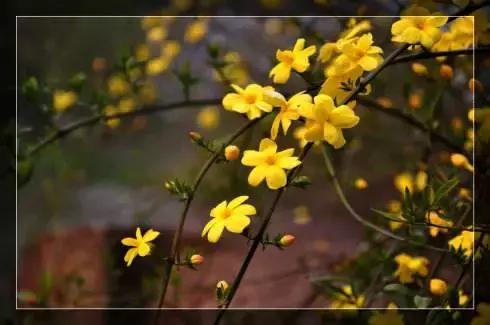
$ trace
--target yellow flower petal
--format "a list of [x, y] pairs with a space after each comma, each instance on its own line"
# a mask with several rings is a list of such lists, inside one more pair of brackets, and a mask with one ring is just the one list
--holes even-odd
[[138, 241], [134, 238], [126, 237], [121, 240], [121, 243], [126, 246], [136, 246], [138, 245]]
[[237, 207], [233, 210], [233, 214], [242, 215], [246, 215], [244, 216], [250, 215], [254, 215], [256, 214], [256, 210], [254, 206], [249, 204], [243, 204]]
[[347, 106], [343, 105], [332, 110], [329, 116], [329, 121], [337, 127], [342, 128], [351, 128], [358, 124], [359, 120], [359, 117], [355, 115], [354, 111]]
[[275, 153], [277, 149], [277, 145], [273, 140], [266, 138], [265, 138], [261, 140], [259, 147], [260, 152], [262, 152]]
[[230, 209], [234, 209], [239, 206], [249, 198], [248, 196], [240, 196], [230, 201], [230, 202], [227, 207]]
[[257, 186], [263, 181], [266, 176], [267, 171], [267, 167], [264, 165], [260, 165], [254, 168], [253, 168], [248, 177], [248, 183], [252, 186]]
[[207, 237], [208, 237], [208, 241], [212, 243], [216, 243], [219, 239], [224, 229], [224, 224], [223, 222], [218, 220], [209, 230]]
[[151, 249], [150, 250], [150, 245], [149, 245], [146, 243], [140, 243], [140, 244], [137, 248], [139, 257], [140, 256], [145, 256], [149, 254]]
[[275, 166], [269, 166], [267, 169], [266, 177], [266, 181], [269, 188], [274, 190], [285, 186], [287, 182], [287, 176], [284, 170], [279, 167]]
[[150, 229], [144, 234], [143, 239], [143, 241], [148, 242], [153, 240], [161, 233], [152, 229]]
[[241, 233], [250, 223], [250, 218], [247, 217], [242, 215], [234, 214], [224, 221], [227, 230], [233, 233]]
[[204, 237], [208, 232], [219, 220], [215, 218], [213, 218], [206, 224], [202, 231], [201, 236]]
[[126, 262], [128, 267], [129, 267], [136, 256], [138, 252], [138, 249], [136, 248], [130, 248], [126, 253], [124, 257], [124, 261]]
[[262, 164], [264, 161], [264, 154], [261, 152], [256, 151], [252, 150], [245, 150], [242, 158], [241, 163], [246, 166], [256, 166]]

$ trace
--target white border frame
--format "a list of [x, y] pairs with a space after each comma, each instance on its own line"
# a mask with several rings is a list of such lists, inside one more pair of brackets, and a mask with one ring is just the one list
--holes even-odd
[[[18, 187], [17, 170], [18, 144], [18, 55], [18, 27], [19, 19], [28, 18], [112, 18], [116, 19], [127, 18], [203, 18], [303, 18], [400, 18], [400, 16], [327, 16], [323, 15], [315, 16], [297, 16], [291, 15], [269, 16], [255, 16], [251, 15], [243, 16], [222, 15], [220, 16], [194, 15], [172, 16], [164, 15], [160, 16], [150, 15], [106, 16], [102, 15], [88, 16], [66, 15], [60, 16], [24, 15], [16, 16], [15, 36], [16, 40], [15, 48], [16, 62], [15, 90], [16, 118], [16, 164], [15, 168], [16, 176], [16, 193], [15, 197], [16, 205], [16, 231], [15, 235], [16, 241], [16, 257], [15, 300], [16, 310], [74, 310], [78, 311], [83, 310], [183, 310], [221, 310], [217, 307], [174, 307], [170, 308], [166, 307], [161, 308], [153, 307], [45, 307], [19, 307], [18, 300], [18, 221]], [[319, 308], [305, 307], [307, 308], [271, 307], [229, 307], [228, 310], [331, 310], [340, 311], [357, 310], [361, 311], [368, 310], [391, 310], [388, 308], [376, 308], [372, 307], [354, 308], [330, 308], [332, 307]], [[472, 257], [472, 306], [453, 308], [450, 310], [475, 310], [475, 251], [473, 248]], [[475, 15], [468, 15], [460, 16], [448, 15], [447, 17], [457, 18], [464, 17], [473, 17], [473, 51], [472, 56], [473, 76], [476, 80], [475, 69]], [[473, 215], [472, 222], [474, 228], [475, 222], [475, 172], [472, 176], [473, 183], [472, 188], [473, 199], [472, 202]], [[433, 308], [398, 308], [398, 310], [449, 310], [444, 307], [435, 307]], [[473, 139], [472, 153], [473, 165], [475, 161], [475, 135]], [[475, 90], [473, 87], [472, 96], [472, 109], [475, 109]], [[475, 131], [475, 122], [473, 118], [472, 124], [473, 132]], [[473, 242], [475, 242], [475, 236], [473, 231]]]

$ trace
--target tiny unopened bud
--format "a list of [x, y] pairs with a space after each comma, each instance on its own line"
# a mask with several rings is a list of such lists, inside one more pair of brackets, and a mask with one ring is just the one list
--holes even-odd
[[458, 153], [452, 153], [450, 157], [451, 163], [456, 167], [465, 169], [471, 172], [475, 171], [474, 170], [473, 166], [470, 163], [466, 157], [466, 156], [463, 155]]
[[202, 139], [202, 137], [199, 133], [191, 131], [190, 133], [189, 131], [189, 137], [194, 141], [198, 141]]
[[413, 109], [417, 109], [421, 108], [422, 104], [422, 96], [418, 93], [413, 93], [409, 95], [409, 100], [408, 98], [409, 106]]
[[240, 154], [240, 149], [236, 146], [234, 145], [230, 145], [225, 148], [224, 156], [225, 155], [226, 160], [231, 161], [233, 161], [238, 159]]
[[446, 64], [442, 64], [440, 67], [440, 75], [442, 79], [450, 80], [453, 76], [453, 71], [452, 67]]
[[166, 181], [164, 184], [165, 188], [170, 191], [173, 190], [174, 186], [174, 182], [172, 181]]
[[434, 278], [430, 280], [429, 288], [430, 286], [430, 291], [433, 295], [440, 296], [441, 296], [447, 293], [448, 287], [447, 283], [443, 280], [435, 278]]
[[362, 190], [367, 188], [368, 186], [368, 182], [363, 178], [357, 178], [354, 183], [354, 185], [357, 189]]
[[482, 92], [484, 91], [484, 87], [482, 83], [479, 80], [472, 78], [469, 81], [468, 86], [471, 92], [475, 92], [474, 91], [478, 92]]
[[287, 247], [292, 245], [293, 244], [295, 240], [295, 236], [289, 234], [285, 234], [287, 235], [282, 236], [280, 240], [279, 239], [279, 244], [283, 247]]
[[204, 261], [204, 257], [198, 254], [195, 254], [191, 256], [189, 260], [192, 265], [199, 265], [203, 263]]
[[413, 72], [418, 75], [424, 76], [428, 75], [428, 70], [426, 66], [420, 63], [413, 63], [411, 67]]
[[222, 280], [218, 282], [216, 286], [217, 289], [221, 289], [225, 291], [229, 288], [229, 284], [224, 280]]

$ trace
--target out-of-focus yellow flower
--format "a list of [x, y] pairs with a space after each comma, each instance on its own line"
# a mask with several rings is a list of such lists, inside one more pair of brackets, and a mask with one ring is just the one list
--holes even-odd
[[416, 62], [411, 65], [411, 67], [412, 71], [416, 74], [422, 76], [426, 76], [428, 75], [428, 71], [427, 67], [423, 64]]
[[107, 61], [105, 58], [99, 57], [95, 57], [92, 62], [92, 69], [95, 73], [99, 73], [104, 72], [107, 68]]
[[180, 52], [181, 50], [181, 46], [179, 42], [174, 40], [166, 40], [161, 47], [161, 55], [168, 58], [172, 59], [177, 56]]
[[136, 231], [136, 238], [127, 237], [122, 239], [121, 242], [123, 245], [132, 247], [127, 252], [124, 257], [124, 261], [126, 262], [128, 267], [130, 266], [135, 257], [139, 255], [141, 257], [149, 255], [151, 251], [152, 245], [150, 242], [157, 238], [160, 233], [152, 229], [150, 229], [142, 236], [139, 226]]
[[215, 70], [213, 70], [213, 77], [217, 80], [223, 82], [229, 81], [235, 84], [241, 85], [245, 84], [249, 81], [250, 77], [246, 67], [239, 53], [234, 51], [226, 53], [223, 57], [223, 59], [227, 64], [221, 69], [223, 76]]
[[118, 104], [118, 111], [122, 113], [127, 113], [134, 110], [136, 108], [136, 104], [137, 104], [134, 98], [132, 97], [124, 97], [126, 98], [121, 98]]
[[368, 186], [368, 182], [363, 178], [357, 178], [356, 180], [355, 178], [354, 184], [355, 188], [360, 189], [358, 190], [363, 190], [367, 188]]
[[423, 99], [422, 97], [422, 93], [420, 92], [411, 92], [413, 93], [409, 94], [408, 103], [410, 108], [415, 109], [420, 109], [422, 106]]
[[146, 66], [146, 71], [148, 75], [153, 76], [160, 74], [167, 70], [171, 62], [171, 59], [167, 57], [161, 56], [160, 57], [156, 57], [151, 59], [147, 61]]
[[151, 16], [147, 17], [144, 17], [141, 22], [142, 28], [146, 30], [156, 27], [160, 26], [161, 25], [163, 21], [161, 17]]
[[290, 234], [285, 234], [280, 238], [279, 243], [282, 247], [287, 247], [291, 246], [294, 242], [296, 237]]
[[438, 226], [449, 227], [453, 227], [453, 223], [452, 221], [441, 218], [438, 213], [434, 211], [430, 211], [426, 216], [427, 222], [437, 226], [432, 226], [429, 227], [429, 232], [432, 237], [436, 237], [439, 233], [447, 233], [448, 229], [447, 228], [435, 227]]
[[377, 66], [383, 62], [382, 54], [383, 50], [379, 47], [371, 45], [374, 43], [371, 33], [367, 33], [358, 38], [356, 41], [349, 42], [344, 45], [341, 50], [342, 54], [337, 57], [334, 61], [327, 69], [327, 75], [328, 77], [344, 75], [359, 67], [360, 67], [365, 71], [369, 71], [374, 70]]
[[226, 160], [231, 161], [237, 160], [238, 159], [240, 154], [240, 149], [236, 146], [234, 145], [230, 145], [226, 147], [224, 153]]
[[436, 278], [432, 278], [429, 283], [429, 287], [431, 294], [438, 296], [441, 296], [447, 293], [448, 287], [447, 283], [444, 280]]
[[108, 91], [111, 96], [114, 97], [119, 97], [128, 94], [131, 90], [131, 86], [129, 82], [123, 77], [119, 75], [114, 75], [109, 78], [107, 83], [108, 87]]
[[469, 90], [472, 92], [477, 91], [475, 92], [482, 93], [483, 93], [484, 89], [484, 87], [482, 83], [478, 80], [474, 78], [471, 78], [468, 83]]
[[70, 91], [60, 90], [58, 89], [53, 92], [53, 107], [55, 111], [59, 113], [63, 112], [72, 106], [77, 102], [78, 98], [78, 97], [77, 93], [73, 91], [68, 90]]
[[167, 36], [167, 31], [165, 27], [163, 26], [155, 26], [157, 27], [153, 27], [147, 31], [147, 39], [151, 42], [160, 42], [164, 40]]
[[383, 96], [382, 97], [378, 97], [376, 100], [377, 103], [380, 104], [383, 108], [388, 109], [393, 107], [393, 102], [389, 97]]
[[305, 44], [305, 39], [301, 38], [296, 41], [293, 50], [277, 50], [276, 55], [276, 59], [280, 62], [270, 71], [269, 76], [273, 78], [274, 83], [285, 83], [289, 80], [291, 69], [301, 73], [305, 72], [310, 66], [309, 57], [316, 52], [316, 46], [313, 45], [306, 48], [304, 48]]
[[440, 27], [444, 25], [448, 20], [448, 16], [440, 16], [436, 13], [431, 13], [425, 8], [416, 6], [409, 8], [411, 16], [402, 16], [400, 20], [396, 21], [392, 26], [391, 31], [393, 36], [391, 41], [405, 43], [414, 45], [419, 43], [427, 48], [431, 48], [433, 44], [439, 40], [441, 36]]
[[243, 165], [247, 166], [254, 167], [250, 173], [248, 179], [248, 183], [252, 186], [258, 186], [265, 178], [268, 188], [275, 190], [284, 187], [287, 183], [287, 176], [285, 170], [290, 170], [301, 164], [301, 161], [297, 157], [293, 156], [294, 149], [292, 148], [277, 152], [277, 145], [273, 140], [265, 138], [261, 140], [259, 147], [259, 151], [251, 150], [245, 150], [241, 161]]
[[446, 64], [442, 64], [440, 67], [440, 75], [442, 79], [446, 79], [447, 80], [451, 79], [453, 75], [453, 71], [452, 67]]
[[440, 40], [434, 44], [431, 50], [434, 51], [443, 51], [456, 50], [468, 48], [472, 46], [473, 44], [474, 31], [473, 26], [473, 16], [467, 16], [465, 17], [458, 17], [452, 22], [448, 31], [442, 33]]
[[300, 127], [296, 127], [293, 133], [293, 137], [297, 140], [298, 140], [299, 147], [302, 148], [307, 144], [307, 142], [304, 137], [305, 134], [307, 130], [307, 128], [303, 126], [298, 126]]
[[214, 129], [219, 125], [220, 119], [220, 115], [219, 110], [217, 107], [213, 106], [206, 106], [201, 109], [197, 115], [197, 123], [200, 128], [209, 130]]
[[458, 300], [459, 306], [465, 306], [469, 301], [469, 296], [465, 294], [463, 290], [461, 289], [459, 289], [458, 292]]
[[[401, 209], [401, 202], [397, 200], [390, 200], [387, 205], [388, 211], [392, 214], [396, 216], [396, 219], [398, 219], [402, 221], [406, 221], [406, 219], [402, 216]], [[391, 231], [395, 231], [405, 225], [405, 222], [398, 222], [390, 219], [389, 224]]]
[[401, 283], [410, 283], [414, 282], [414, 276], [419, 275], [423, 277], [427, 276], [428, 272], [428, 268], [429, 260], [424, 257], [413, 257], [407, 254], [402, 253], [395, 257], [395, 261], [398, 265], [398, 267], [394, 274], [395, 277], [398, 277]]
[[135, 57], [137, 61], [145, 61], [149, 59], [151, 54], [149, 46], [146, 44], [140, 44], [136, 46], [135, 51]]
[[108, 117], [105, 121], [105, 123], [107, 126], [111, 128], [115, 128], [119, 126], [121, 122], [119, 118], [111, 118], [109, 117], [113, 116], [118, 113], [118, 109], [113, 105], [107, 105], [103, 110], [106, 117]]
[[461, 199], [469, 201], [472, 201], [472, 193], [470, 189], [466, 188], [460, 188], [458, 193], [458, 197]]
[[408, 172], [404, 172], [399, 174], [395, 176], [394, 180], [394, 184], [397, 189], [401, 194], [405, 194], [405, 189], [408, 188], [409, 192], [413, 193], [416, 191], [420, 191], [424, 190], [427, 184], [427, 180], [428, 176], [426, 172], [422, 171], [418, 171], [414, 178], [414, 176]]
[[351, 128], [358, 124], [359, 118], [354, 112], [353, 110], [346, 105], [343, 105], [336, 107], [331, 97], [326, 95], [321, 94], [314, 97], [314, 105], [304, 106], [300, 108], [300, 115], [306, 118], [306, 122], [305, 125], [307, 129], [305, 136], [305, 140], [309, 142], [321, 141], [325, 141], [332, 145], [336, 150], [345, 144], [345, 139], [343, 135], [342, 129], [347, 128]]
[[477, 237], [477, 236], [473, 231], [469, 230], [463, 230], [460, 234], [456, 236], [448, 242], [449, 248], [451, 248], [457, 251], [461, 250], [463, 254], [467, 257], [471, 257], [473, 253], [474, 241]]
[[465, 169], [472, 173], [474, 172], [474, 168], [473, 166], [464, 155], [458, 153], [454, 153], [450, 155], [451, 163], [456, 167], [464, 169]]
[[184, 39], [187, 42], [193, 44], [198, 42], [202, 40], [207, 33], [208, 29], [208, 20], [204, 18], [198, 18], [187, 26], [187, 28], [185, 32]]
[[479, 303], [477, 307], [477, 309], [478, 315], [472, 319], [471, 324], [472, 325], [486, 325], [490, 324], [490, 303]]
[[138, 99], [141, 103], [146, 105], [151, 104], [152, 104], [156, 101], [157, 97], [157, 90], [155, 84], [152, 82], [147, 81], [143, 83], [142, 83], [138, 89]]
[[235, 91], [237, 93], [228, 93], [223, 99], [222, 104], [226, 110], [233, 111], [244, 114], [251, 120], [260, 117], [263, 112], [271, 112], [273, 108], [271, 104], [267, 102], [263, 92], [266, 90], [273, 90], [273, 87], [263, 87], [257, 84], [250, 84], [245, 89], [233, 84], [231, 86]]
[[293, 213], [294, 215], [293, 220], [295, 224], [303, 225], [309, 223], [311, 220], [311, 216], [308, 207], [304, 205], [301, 205], [294, 208]]
[[270, 90], [264, 92], [268, 102], [272, 104], [273, 106], [280, 107], [280, 111], [276, 116], [272, 124], [271, 129], [271, 139], [274, 140], [276, 139], [280, 128], [282, 125], [283, 133], [285, 136], [293, 120], [298, 120], [300, 116], [299, 112], [302, 108], [306, 106], [310, 107], [313, 105], [311, 96], [307, 94], [303, 91], [294, 95], [288, 100], [285, 99], [284, 96], [277, 92]]
[[387, 311], [383, 313], [376, 313], [372, 315], [369, 319], [369, 324], [372, 325], [404, 325], [403, 317], [402, 315], [398, 313], [397, 308], [389, 308], [389, 306]]
[[220, 238], [224, 229], [225, 229], [233, 233], [242, 233], [245, 228], [250, 224], [250, 220], [249, 216], [257, 214], [255, 207], [249, 204], [242, 204], [250, 197], [246, 196], [239, 196], [228, 203], [226, 200], [222, 202], [210, 211], [211, 220], [206, 224], [202, 232], [202, 237], [207, 236], [208, 241], [215, 244]]
[[357, 309], [363, 307], [365, 301], [365, 297], [361, 294], [357, 296], [353, 294], [352, 286], [348, 285], [341, 286], [342, 293], [337, 293], [334, 299], [330, 305], [331, 308], [340, 309]]

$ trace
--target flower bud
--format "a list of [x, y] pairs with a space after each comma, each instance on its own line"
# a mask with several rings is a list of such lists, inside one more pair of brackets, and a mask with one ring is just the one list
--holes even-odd
[[474, 91], [478, 92], [482, 92], [484, 91], [484, 87], [482, 83], [480, 81], [473, 78], [472, 77], [469, 81], [468, 86], [471, 92], [475, 92]]
[[451, 163], [456, 167], [465, 169], [471, 172], [475, 171], [474, 170], [473, 166], [469, 163], [468, 159], [463, 155], [458, 153], [454, 153], [450, 155]]
[[440, 67], [440, 75], [442, 79], [446, 79], [447, 80], [451, 79], [453, 75], [453, 71], [452, 67], [446, 64], [442, 64]]
[[191, 256], [189, 260], [192, 265], [199, 265], [203, 263], [204, 261], [204, 257], [198, 254], [195, 254]]
[[172, 191], [174, 188], [174, 182], [172, 181], [166, 181], [164, 184], [165, 188], [170, 191]]
[[199, 133], [191, 131], [190, 133], [189, 131], [189, 137], [190, 137], [192, 141], [198, 141], [202, 139], [202, 137]]
[[291, 246], [294, 242], [296, 237], [290, 234], [286, 234], [280, 238], [279, 243], [282, 247], [286, 247]]
[[226, 281], [222, 280], [218, 282], [216, 286], [216, 299], [220, 302], [224, 302], [228, 294], [229, 289], [229, 285]]
[[447, 283], [443, 280], [435, 278], [434, 278], [430, 280], [429, 288], [430, 286], [430, 291], [433, 295], [440, 296], [445, 295], [448, 289]]
[[413, 72], [418, 75], [424, 76], [428, 75], [428, 71], [426, 66], [420, 63], [413, 63], [411, 66]]
[[231, 161], [233, 161], [238, 159], [240, 154], [240, 149], [236, 146], [234, 145], [230, 145], [225, 148], [224, 156], [225, 155], [226, 160]]
[[229, 284], [224, 280], [222, 280], [218, 282], [216, 286], [217, 289], [223, 289], [221, 290], [225, 291], [229, 288]]
[[354, 183], [354, 185], [357, 189], [362, 190], [367, 188], [368, 187], [368, 183], [365, 179], [361, 178], [357, 178]]
[[410, 94], [408, 99], [409, 105], [412, 109], [417, 109], [421, 108], [422, 104], [422, 97], [420, 93], [414, 93]]

